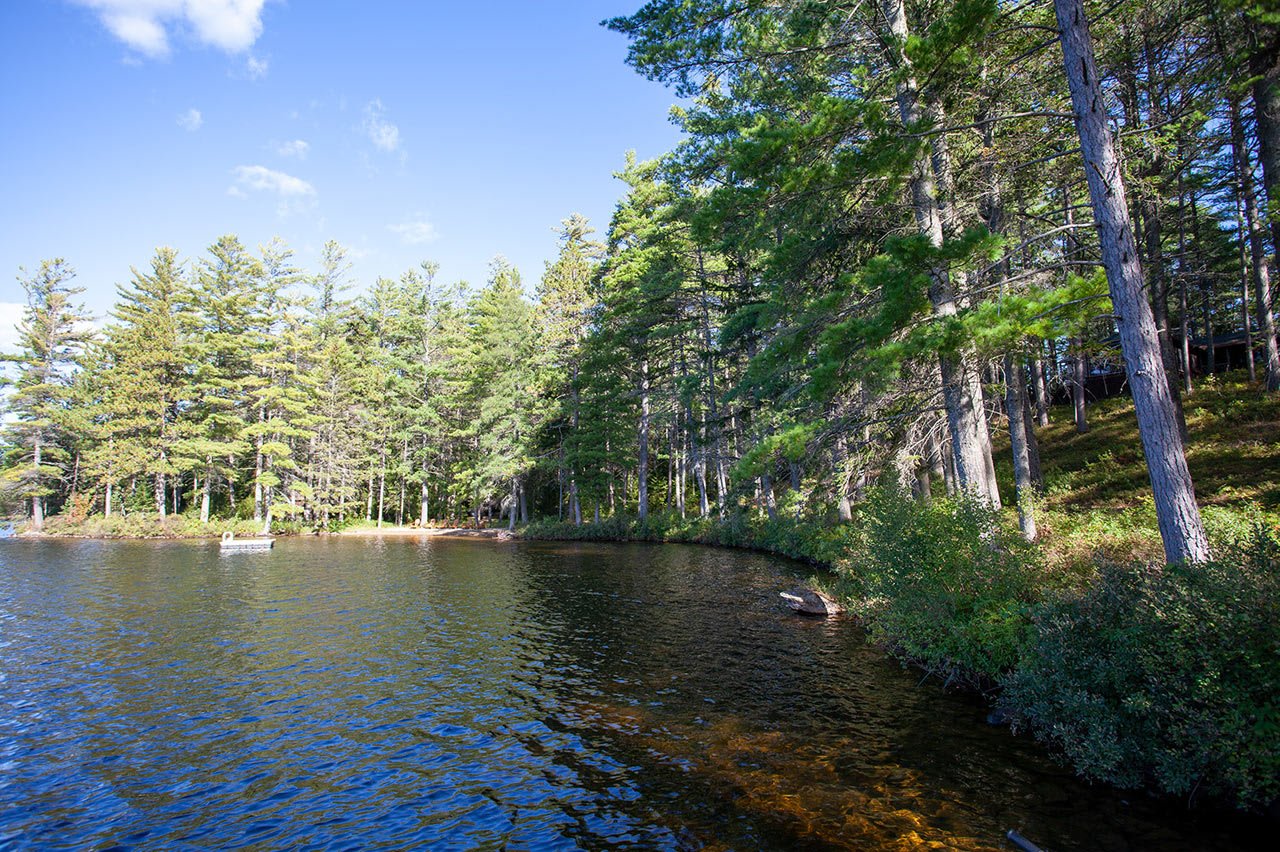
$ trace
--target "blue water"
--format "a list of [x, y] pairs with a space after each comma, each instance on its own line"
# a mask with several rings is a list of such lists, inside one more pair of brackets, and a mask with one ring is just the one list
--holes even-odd
[[326, 538], [280, 540], [273, 551], [220, 556], [216, 544], [9, 540], [0, 544], [0, 849], [54, 848], [819, 849], [1005, 848], [1003, 833], [1013, 827], [1050, 849], [1248, 849], [1239, 826], [1224, 827], [1173, 807], [1076, 783], [1029, 742], [982, 724], [982, 707], [946, 694], [884, 659], [850, 622], [806, 620], [786, 613], [777, 597], [789, 566], [758, 555], [702, 548]]

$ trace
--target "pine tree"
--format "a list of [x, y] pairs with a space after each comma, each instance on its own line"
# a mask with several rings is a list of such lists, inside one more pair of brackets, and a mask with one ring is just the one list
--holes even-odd
[[88, 335], [83, 325], [90, 319], [75, 299], [84, 289], [70, 285], [75, 271], [61, 258], [43, 261], [36, 273], [19, 279], [28, 299], [18, 330], [21, 352], [3, 357], [18, 368], [7, 407], [14, 419], [7, 430], [12, 446], [5, 477], [19, 498], [29, 502], [32, 530], [41, 531], [52, 500], [60, 495], [67, 455], [64, 445], [72, 369]]

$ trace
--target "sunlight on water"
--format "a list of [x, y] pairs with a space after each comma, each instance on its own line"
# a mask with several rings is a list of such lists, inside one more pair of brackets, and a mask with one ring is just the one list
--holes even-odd
[[220, 556], [216, 544], [8, 541], [0, 552], [0, 848], [169, 847], [359, 848], [1002, 849], [1009, 827], [1052, 849], [1235, 849], [1250, 845], [1175, 808], [1079, 784], [1044, 758], [1034, 744], [983, 725], [980, 706], [941, 693], [881, 657], [849, 622], [804, 620], [786, 613], [776, 596], [787, 564], [756, 555], [698, 548], [328, 538], [278, 541], [275, 551]]

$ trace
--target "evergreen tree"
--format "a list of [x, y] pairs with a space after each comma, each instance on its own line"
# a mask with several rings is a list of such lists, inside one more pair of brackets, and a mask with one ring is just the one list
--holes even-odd
[[83, 325], [90, 319], [74, 300], [84, 289], [70, 285], [75, 271], [61, 258], [43, 261], [35, 273], [19, 279], [28, 299], [18, 330], [21, 352], [4, 356], [4, 360], [17, 366], [7, 407], [14, 419], [6, 430], [12, 446], [5, 476], [18, 497], [29, 505], [32, 530], [42, 530], [51, 502], [60, 496], [67, 457], [65, 443], [71, 372], [88, 335]]

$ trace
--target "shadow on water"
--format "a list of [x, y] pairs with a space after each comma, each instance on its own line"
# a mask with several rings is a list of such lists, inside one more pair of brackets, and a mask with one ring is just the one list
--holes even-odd
[[777, 598], [785, 563], [758, 555], [694, 547], [327, 538], [278, 541], [275, 551], [220, 556], [214, 544], [9, 541], [0, 548], [0, 848], [196, 845], [282, 847], [813, 849], [1002, 849], [1004, 831], [1013, 827], [1052, 850], [1251, 849], [1248, 822], [1222, 826], [1164, 803], [1081, 784], [1046, 759], [1034, 744], [982, 725], [982, 707], [941, 693], [885, 660], [848, 621], [812, 621], [787, 614]]

